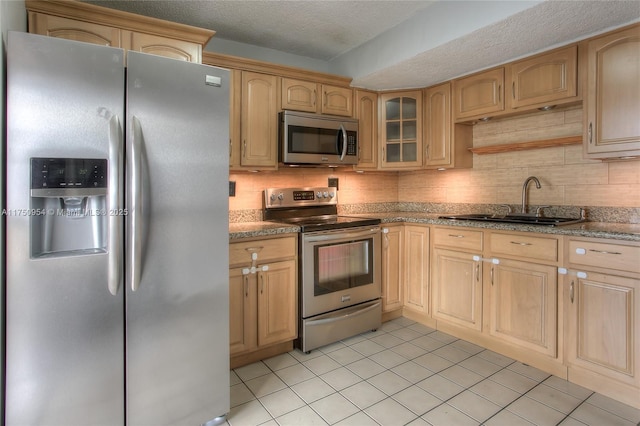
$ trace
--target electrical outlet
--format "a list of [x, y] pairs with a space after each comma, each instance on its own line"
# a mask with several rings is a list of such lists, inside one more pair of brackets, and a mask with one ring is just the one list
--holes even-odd
[[231, 197], [235, 197], [236, 189], [236, 182], [234, 181], [229, 181], [229, 196]]
[[339, 182], [338, 178], [328, 178], [328, 186], [336, 188], [337, 191], [338, 189]]

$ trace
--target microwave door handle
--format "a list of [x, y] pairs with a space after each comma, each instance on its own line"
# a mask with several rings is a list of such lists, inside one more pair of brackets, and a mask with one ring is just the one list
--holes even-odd
[[345, 157], [347, 149], [347, 133], [345, 128], [343, 124], [340, 124], [340, 131], [342, 135], [342, 150], [340, 158], [340, 161], [343, 161]]

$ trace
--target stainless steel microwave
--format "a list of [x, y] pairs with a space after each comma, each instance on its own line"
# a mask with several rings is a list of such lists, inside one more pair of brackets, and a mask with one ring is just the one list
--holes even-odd
[[358, 156], [358, 120], [345, 117], [331, 116], [293, 111], [282, 111], [280, 115], [280, 126], [279, 161], [285, 164], [338, 166], [357, 164]]

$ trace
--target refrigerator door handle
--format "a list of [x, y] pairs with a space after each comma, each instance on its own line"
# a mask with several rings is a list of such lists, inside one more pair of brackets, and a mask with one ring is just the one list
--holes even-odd
[[128, 247], [129, 260], [128, 267], [130, 274], [131, 290], [135, 292], [139, 288], [142, 272], [143, 237], [142, 232], [142, 225], [141, 221], [143, 213], [142, 198], [143, 194], [142, 187], [142, 140], [143, 138], [141, 125], [137, 117], [133, 116], [131, 121], [132, 137], [132, 143], [128, 158], [129, 166], [128, 170], [129, 182], [129, 188], [131, 199], [129, 213], [130, 226], [129, 230]]
[[108, 214], [108, 289], [111, 294], [115, 296], [118, 292], [123, 278], [123, 252], [122, 248], [123, 218], [117, 213], [122, 211], [123, 171], [123, 138], [121, 125], [118, 116], [115, 115], [110, 118], [108, 127], [109, 135], [108, 172], [108, 198], [107, 202]]

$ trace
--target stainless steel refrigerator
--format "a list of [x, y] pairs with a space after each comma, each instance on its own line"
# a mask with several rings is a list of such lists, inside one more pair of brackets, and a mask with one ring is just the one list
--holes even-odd
[[5, 420], [7, 425], [196, 425], [214, 421], [229, 411], [228, 291], [228, 175], [229, 71], [135, 52], [125, 52], [120, 49], [22, 33], [9, 33], [7, 61], [7, 117], [6, 348]]

